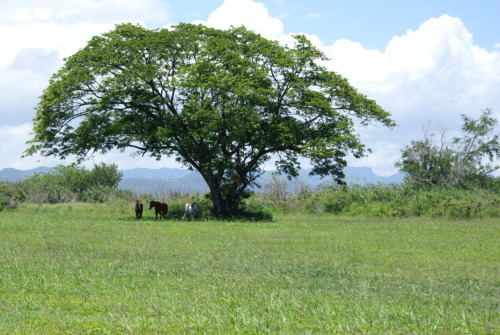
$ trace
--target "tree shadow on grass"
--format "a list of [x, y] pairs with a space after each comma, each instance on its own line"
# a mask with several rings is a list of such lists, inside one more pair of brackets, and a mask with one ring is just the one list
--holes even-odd
[[203, 215], [197, 216], [194, 218], [188, 220], [183, 218], [183, 213], [178, 213], [176, 212], [167, 214], [167, 219], [156, 219], [154, 215], [150, 216], [144, 216], [140, 219], [136, 219], [135, 215], [131, 215], [128, 217], [123, 217], [120, 221], [129, 222], [177, 222], [182, 221], [189, 222], [215, 221], [224, 222], [272, 222], [273, 220], [272, 214], [268, 213], [264, 211], [240, 211], [238, 214], [229, 216], [217, 216], [212, 213], [203, 213]]

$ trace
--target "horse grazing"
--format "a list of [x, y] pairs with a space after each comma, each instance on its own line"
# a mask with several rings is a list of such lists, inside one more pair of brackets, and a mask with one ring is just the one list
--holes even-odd
[[166, 218], [166, 216], [168, 212], [168, 205], [165, 203], [163, 203], [155, 201], [152, 201], [151, 200], [149, 209], [151, 210], [154, 206], [155, 210], [156, 219], [158, 219], [158, 214], [160, 215], [160, 219], [163, 218], [167, 219]]
[[142, 218], [143, 210], [143, 205], [141, 201], [140, 200], [136, 200], [135, 211], [137, 220]]
[[185, 207], [185, 213], [183, 217], [184, 220], [186, 218], [191, 219], [192, 216], [194, 218], [197, 207], [197, 203], [195, 202], [191, 203], [193, 204], [186, 204]]

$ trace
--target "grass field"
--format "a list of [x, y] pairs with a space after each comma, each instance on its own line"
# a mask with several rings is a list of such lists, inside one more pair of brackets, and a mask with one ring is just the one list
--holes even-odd
[[330, 334], [500, 334], [500, 222], [496, 219], [472, 220], [401, 219], [368, 219], [331, 216], [295, 215], [276, 216], [272, 222], [154, 221], [154, 214], [146, 210], [143, 221], [135, 221], [132, 205], [117, 201], [113, 206], [105, 204], [22, 205], [19, 209], [0, 212], [0, 334]]

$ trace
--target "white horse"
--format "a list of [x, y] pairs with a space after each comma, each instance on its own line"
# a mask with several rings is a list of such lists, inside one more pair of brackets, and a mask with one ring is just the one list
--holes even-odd
[[185, 204], [185, 215], [184, 213], [183, 219], [187, 218], [190, 219], [191, 219], [192, 216], [194, 218], [197, 207], [197, 203], [195, 202], [191, 203], [193, 204]]

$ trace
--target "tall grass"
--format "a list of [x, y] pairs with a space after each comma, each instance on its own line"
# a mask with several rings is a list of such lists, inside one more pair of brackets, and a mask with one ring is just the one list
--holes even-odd
[[500, 195], [497, 191], [478, 188], [465, 189], [458, 187], [445, 187], [417, 188], [410, 185], [396, 185], [336, 186], [324, 187], [318, 191], [305, 194], [294, 194], [290, 193], [285, 197], [281, 197], [279, 202], [273, 193], [263, 194], [255, 194], [250, 203], [255, 206], [257, 204], [272, 211], [293, 212], [305, 212], [313, 214], [327, 213], [340, 215], [380, 217], [439, 217], [461, 219], [484, 218], [500, 218]]
[[277, 215], [273, 222], [155, 221], [154, 214], [146, 212], [144, 220], [135, 220], [132, 207], [124, 201], [104, 204], [21, 205], [19, 209], [0, 211], [0, 334], [169, 334], [173, 333], [244, 334], [491, 334], [499, 332], [500, 279], [500, 232], [498, 219], [456, 220], [357, 218], [327, 215]]

